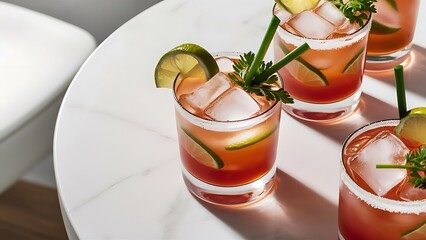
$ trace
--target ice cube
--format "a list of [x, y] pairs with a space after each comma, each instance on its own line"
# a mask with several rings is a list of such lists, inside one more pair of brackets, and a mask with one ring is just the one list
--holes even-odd
[[275, 11], [275, 16], [277, 16], [280, 20], [280, 25], [284, 24], [289, 19], [292, 15], [291, 13], [283, 9], [277, 9], [279, 10]]
[[407, 183], [404, 183], [400, 190], [399, 194], [400, 198], [406, 201], [412, 201], [421, 200], [425, 200], [426, 198], [426, 189], [416, 188], [415, 188], [413, 184], [409, 182], [405, 182]]
[[335, 34], [345, 35], [349, 35], [354, 33], [355, 32], [359, 29], [359, 25], [355, 22], [351, 23], [349, 20], [345, 20], [345, 21], [335, 32]]
[[203, 110], [213, 101], [220, 95], [232, 86], [229, 79], [225, 73], [219, 72], [204, 84], [199, 87], [192, 93], [183, 95], [179, 98], [179, 102], [188, 110], [193, 113], [197, 111]]
[[405, 154], [408, 153], [408, 148], [394, 135], [389, 131], [382, 131], [368, 142], [361, 148], [359, 153], [349, 160], [349, 165], [352, 170], [363, 179], [378, 196], [382, 196], [399, 183], [406, 177], [407, 172], [403, 169], [377, 169], [376, 164], [405, 164]]
[[357, 155], [359, 154], [360, 150], [364, 148], [367, 143], [374, 137], [371, 136], [361, 136], [363, 137], [359, 137], [350, 142], [350, 143], [349, 147], [345, 148], [345, 150], [344, 154], [352, 158]]
[[331, 23], [335, 26], [338, 27], [340, 26], [345, 22], [346, 18], [344, 15], [334, 4], [329, 1], [325, 1], [323, 4], [315, 9], [315, 13], [317, 14]]
[[198, 113], [202, 111], [198, 108], [194, 106], [192, 106], [188, 99], [189, 94], [186, 95], [184, 94], [179, 98], [179, 102], [182, 107], [191, 113], [194, 114], [198, 115]]
[[293, 28], [288, 24], [286, 23], [283, 25], [282, 26], [283, 28], [289, 32], [295, 35], [300, 35], [300, 33], [299, 33]]
[[260, 109], [259, 104], [246, 92], [240, 88], [234, 87], [228, 91], [223, 95], [215, 101], [206, 109], [205, 114], [214, 120], [221, 121], [232, 121], [245, 119], [250, 117], [257, 113]]
[[300, 33], [302, 36], [310, 38], [321, 39], [325, 39], [331, 34], [332, 34], [335, 28], [332, 24], [318, 15], [311, 11], [303, 11], [288, 21], [287, 24]]
[[234, 63], [230, 58], [226, 57], [220, 57], [215, 59], [218, 65], [221, 72], [227, 73], [234, 72], [233, 65]]

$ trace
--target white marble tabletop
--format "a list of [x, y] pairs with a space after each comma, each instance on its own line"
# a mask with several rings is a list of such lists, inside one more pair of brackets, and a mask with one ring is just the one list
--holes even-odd
[[[154, 67], [162, 54], [176, 45], [186, 42], [194, 42], [213, 52], [228, 50], [240, 51], [257, 50], [270, 18], [273, 1], [243, 0], [166, 0], [143, 12], [122, 26], [100, 45], [83, 66], [68, 90], [58, 118], [54, 146], [54, 159], [56, 176], [61, 203], [67, 216], [80, 239], [337, 239], [338, 164], [341, 146], [346, 136], [359, 126], [375, 120], [397, 117], [396, 99], [392, 72], [377, 74], [368, 73], [364, 78], [362, 100], [359, 111], [343, 121], [332, 125], [308, 123], [296, 120], [283, 113], [281, 124], [278, 155], [278, 186], [274, 193], [255, 205], [239, 209], [220, 208], [197, 201], [187, 190], [181, 177], [172, 93], [169, 89], [156, 89], [153, 77]], [[413, 53], [414, 62], [406, 69], [406, 82], [408, 107], [426, 105], [426, 32], [416, 31]], [[426, 24], [426, 16], [420, 14], [418, 26]], [[422, 1], [420, 13], [426, 12], [426, 3]]]

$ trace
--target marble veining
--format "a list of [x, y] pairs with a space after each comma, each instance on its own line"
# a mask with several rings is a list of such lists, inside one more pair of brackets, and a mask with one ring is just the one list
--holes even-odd
[[[273, 1], [245, 0], [165, 0], [138, 15], [122, 26], [102, 43], [83, 66], [67, 92], [57, 122], [54, 151], [55, 171], [62, 204], [75, 231], [81, 239], [320, 239], [336, 239], [337, 231], [338, 164], [341, 144], [346, 136], [356, 128], [368, 122], [397, 114], [391, 75], [367, 75], [364, 80], [361, 109], [343, 122], [333, 125], [320, 125], [298, 121], [282, 113], [277, 160], [277, 186], [275, 192], [257, 204], [239, 209], [229, 209], [217, 207], [198, 201], [187, 190], [181, 176], [172, 92], [168, 89], [155, 89], [153, 75], [154, 68], [161, 55], [173, 47], [184, 42], [198, 43], [212, 52], [227, 51], [257, 51], [270, 17]], [[418, 88], [426, 87], [420, 80], [424, 78], [426, 59], [426, 34], [416, 31], [415, 43], [416, 62], [411, 66], [407, 75], [407, 96], [410, 104], [424, 104], [426, 100]], [[426, 20], [424, 16], [419, 16], [419, 22]], [[424, 13], [426, 4], [420, 3]], [[266, 57], [271, 59], [271, 51]]]

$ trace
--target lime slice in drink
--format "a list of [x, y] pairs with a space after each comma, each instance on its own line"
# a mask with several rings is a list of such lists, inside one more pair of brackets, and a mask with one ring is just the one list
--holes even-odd
[[386, 1], [379, 1], [375, 3], [376, 8], [377, 12], [373, 14], [373, 19], [371, 28], [370, 33], [375, 34], [381, 35], [395, 33], [401, 29], [401, 24], [396, 4], [393, 0], [388, 0]]
[[222, 159], [214, 152], [197, 138], [190, 133], [187, 129], [181, 128], [185, 134], [181, 140], [181, 144], [190, 155], [196, 160], [202, 164], [211, 168], [220, 169], [224, 167], [224, 163]]
[[273, 134], [277, 128], [277, 126], [273, 126], [275, 127], [264, 130], [259, 131], [249, 130], [230, 139], [228, 143], [225, 147], [226, 150], [236, 150], [244, 148], [259, 142], [267, 138]]
[[380, 20], [373, 20], [372, 22], [371, 33], [381, 35], [389, 34], [397, 32], [402, 28], [400, 27], [392, 27], [392, 25], [388, 25], [381, 23], [380, 24]]
[[319, 2], [319, 0], [275, 0], [276, 3], [283, 9], [285, 9], [293, 14], [296, 14], [301, 12], [305, 10], [309, 10], [314, 8]]
[[397, 11], [398, 11], [398, 7], [395, 0], [386, 0], [392, 7], [393, 8]]
[[426, 239], [426, 223], [425, 221], [422, 225], [417, 228], [410, 231], [401, 235], [401, 238], [407, 240], [422, 240]]
[[214, 58], [210, 54], [210, 53], [203, 48], [195, 44], [188, 43], [177, 46], [168, 52], [161, 57], [155, 69], [155, 81], [157, 88], [172, 88], [175, 80], [179, 74], [182, 78], [191, 77], [201, 78], [207, 80], [216, 74], [219, 70], [218, 66]]
[[351, 74], [359, 72], [359, 71], [361, 68], [363, 61], [363, 55], [364, 49], [363, 49], [357, 53], [347, 64], [342, 72], [343, 73]]
[[[318, 69], [301, 58], [299, 57], [294, 60], [290, 62], [286, 65], [286, 68], [293, 77], [297, 80], [301, 82], [306, 85], [313, 86], [328, 86], [329, 84], [325, 75]], [[280, 41], [279, 46], [285, 55], [291, 51], [285, 47]]]
[[410, 111], [409, 115], [403, 118], [397, 126], [394, 131], [397, 136], [404, 138], [411, 141], [417, 142], [421, 144], [426, 144], [426, 108], [415, 108]]
[[311, 65], [307, 62], [301, 59], [296, 59], [287, 64], [287, 69], [294, 78], [306, 85], [311, 86], [328, 86], [329, 84], [326, 77], [325, 76], [322, 72]]

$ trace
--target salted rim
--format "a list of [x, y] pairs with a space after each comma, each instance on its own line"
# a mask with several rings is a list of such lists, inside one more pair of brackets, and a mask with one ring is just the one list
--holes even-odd
[[[372, 14], [370, 14], [368, 19], [366, 23], [356, 31], [349, 35], [341, 37], [329, 39], [319, 39], [303, 37], [294, 34], [286, 30], [280, 26], [278, 27], [277, 32], [281, 39], [285, 39], [285, 41], [292, 44], [296, 46], [302, 45], [303, 43], [307, 42], [311, 49], [319, 50], [323, 50], [336, 49], [345, 47], [349, 46], [354, 43], [367, 36], [371, 27], [372, 21]], [[272, 10], [272, 15], [276, 16], [275, 13], [277, 8], [279, 8], [275, 3]]]
[[[218, 121], [206, 119], [199, 117], [185, 109], [180, 103], [176, 95], [176, 86], [178, 75], [173, 84], [173, 94], [175, 101], [175, 108], [182, 116], [193, 124], [202, 128], [205, 129], [217, 131], [236, 131], [249, 128], [250, 127], [263, 122], [269, 118], [275, 111], [275, 109], [280, 107], [279, 101], [275, 101], [267, 110], [258, 115], [248, 118], [239, 120], [225, 121]], [[236, 52], [232, 52], [228, 51], [227, 52], [223, 52], [211, 53], [214, 58], [222, 57], [238, 58], [244, 53]]]
[[357, 196], [357, 198], [363, 201], [372, 207], [389, 212], [411, 214], [415, 214], [426, 213], [426, 199], [424, 200], [410, 201], [410, 202], [394, 200], [389, 199], [378, 196], [371, 193], [358, 186], [354, 181], [348, 174], [344, 166], [343, 161], [344, 150], [347, 144], [351, 142], [354, 138], [361, 134], [361, 133], [371, 129], [383, 126], [395, 126], [399, 123], [399, 119], [389, 119], [385, 120], [382, 120], [370, 123], [358, 129], [346, 138], [342, 148], [340, 165], [341, 169], [341, 179], [351, 192]]

